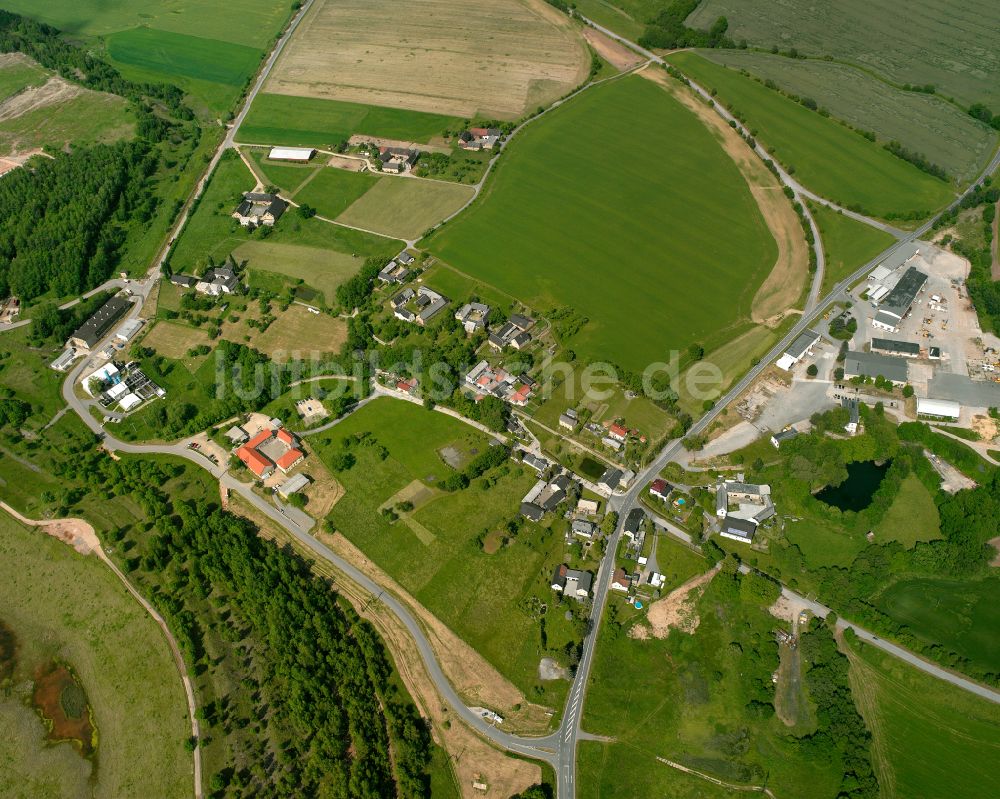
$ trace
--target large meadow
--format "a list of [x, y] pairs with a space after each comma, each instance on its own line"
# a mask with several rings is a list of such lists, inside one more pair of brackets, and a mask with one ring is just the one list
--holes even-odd
[[749, 319], [752, 299], [776, 259], [777, 247], [741, 174], [707, 129], [659, 86], [637, 77], [629, 77], [589, 90], [528, 127], [511, 144], [482, 196], [468, 211], [425, 241], [425, 247], [458, 269], [541, 310], [570, 307], [589, 321], [564, 344], [589, 360], [606, 359], [636, 371], [698, 341], [708, 348], [722, 343], [733, 328]]

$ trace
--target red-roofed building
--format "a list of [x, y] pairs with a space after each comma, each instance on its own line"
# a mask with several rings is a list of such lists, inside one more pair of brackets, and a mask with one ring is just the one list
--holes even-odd
[[509, 396], [509, 400], [512, 404], [522, 406], [526, 404], [527, 400], [531, 393], [531, 388], [522, 385], [513, 393]]
[[290, 432], [283, 428], [279, 428], [276, 433], [278, 440], [290, 446], [294, 446], [296, 443], [296, 439]]
[[269, 440], [274, 433], [270, 430], [263, 430], [256, 435], [244, 444], [244, 448], [254, 450], [262, 444]]
[[617, 591], [628, 592], [631, 584], [631, 581], [624, 568], [618, 568], [614, 573], [610, 588]]
[[286, 473], [304, 459], [305, 455], [302, 451], [296, 448], [290, 448], [285, 454], [278, 458], [277, 465], [280, 470]]
[[274, 469], [274, 464], [267, 458], [255, 449], [249, 447], [249, 445], [244, 445], [237, 450], [237, 455], [242, 462], [258, 477], [263, 479], [270, 475]]
[[616, 423], [612, 423], [608, 429], [609, 435], [612, 438], [621, 442], [625, 441], [628, 435], [628, 429]]
[[666, 502], [673, 487], [663, 479], [655, 479], [651, 485], [649, 491], [650, 494]]

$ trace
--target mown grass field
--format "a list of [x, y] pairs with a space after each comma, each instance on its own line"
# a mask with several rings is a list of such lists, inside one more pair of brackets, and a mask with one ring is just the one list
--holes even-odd
[[821, 291], [821, 296], [825, 296], [835, 284], [872, 259], [895, 241], [892, 235], [855, 220], [817, 203], [810, 203], [810, 210], [819, 228], [826, 258], [826, 262]]
[[239, 142], [314, 147], [332, 149], [355, 133], [359, 134], [424, 143], [463, 123], [456, 117], [324, 99], [274, 94], [262, 92], [255, 100], [237, 135]]
[[[446, 182], [396, 177], [384, 177], [360, 197], [336, 218], [338, 222], [356, 226], [389, 236], [410, 240], [418, 238], [431, 227], [458, 210], [473, 197], [473, 190], [469, 187]], [[313, 181], [305, 189], [306, 194], [312, 187]]]
[[894, 583], [873, 599], [874, 604], [898, 623], [907, 627], [910, 632], [929, 643], [940, 643], [987, 670], [1000, 670], [1000, 641], [994, 632], [1000, 628], [1000, 606], [996, 601], [1000, 587], [1000, 578], [991, 577], [975, 581], [962, 581], [939, 578], [920, 578], [904, 579]]
[[[235, 154], [221, 160], [197, 208], [190, 218], [179, 238], [170, 260], [173, 271], [202, 273], [210, 257], [218, 263], [242, 244], [262, 241], [261, 231], [250, 235], [230, 216], [243, 192], [253, 188], [254, 180], [249, 170]], [[393, 255], [402, 248], [401, 242], [339, 227], [316, 219], [302, 219], [291, 207], [273, 228], [265, 241], [269, 244], [290, 244], [327, 249], [347, 256]]]
[[934, 799], [945, 796], [955, 799], [977, 799], [1000, 794], [1000, 774], [994, 766], [1000, 757], [1000, 709], [997, 705], [923, 673], [895, 658], [853, 639], [847, 646], [851, 661], [852, 688], [860, 709], [874, 735], [873, 760], [885, 798]]
[[862, 70], [846, 64], [815, 60], [798, 60], [759, 52], [719, 49], [698, 51], [707, 59], [739, 69], [745, 69], [762, 79], [771, 79], [784, 91], [814, 100], [834, 116], [858, 128], [874, 132], [883, 141], [899, 140], [908, 149], [922, 153], [961, 184], [976, 178], [998, 143], [996, 131], [972, 118], [961, 109], [937, 96], [898, 89]]
[[[413, 404], [384, 398], [375, 400], [325, 434], [309, 440], [313, 448], [326, 463], [345, 437], [369, 432], [388, 453], [382, 460], [373, 446], [354, 445], [356, 464], [348, 471], [335, 474], [347, 491], [329, 514], [334, 526], [524, 692], [536, 686], [539, 660], [543, 655], [538, 621], [527, 611], [529, 597], [538, 596], [552, 608], [545, 617], [549, 648], [561, 648], [570, 638], [569, 624], [563, 617], [567, 605], [556, 605], [548, 582], [553, 566], [564, 557], [562, 533], [527, 521], [509, 545], [488, 555], [477, 540], [482, 534], [503, 530], [505, 523], [517, 516], [520, 499], [536, 479], [535, 473], [511, 462], [493, 472], [488, 490], [478, 479], [467, 489], [447, 494], [433, 487], [453, 471], [439, 452], [453, 446], [465, 463], [489, 445], [486, 435], [446, 415], [427, 411]], [[426, 486], [425, 497], [406, 518], [391, 524], [377, 509], [416, 480]], [[569, 683], [546, 683], [539, 701], [548, 703], [563, 695]]]
[[216, 1], [193, 3], [182, 0], [166, 0], [153, 4], [140, 0], [123, 0], [114, 4], [96, 0], [54, 0], [40, 4], [31, 0], [10, 0], [4, 8], [47, 22], [91, 46], [104, 46], [111, 61], [127, 77], [137, 80], [174, 83], [191, 94], [195, 106], [207, 116], [225, 114], [237, 98], [244, 83], [255, 71], [267, 47], [292, 12], [289, 4], [276, 4], [267, 0], [252, 0], [236, 5]]
[[335, 292], [337, 287], [355, 274], [364, 262], [362, 258], [317, 247], [275, 243], [270, 241], [251, 240], [239, 245], [232, 253], [238, 263], [246, 262], [251, 273], [250, 278], [252, 285], [254, 273], [263, 272], [282, 275], [293, 280], [302, 280], [307, 285], [319, 291], [328, 306], [333, 306], [336, 302]]
[[[0, 736], [0, 758], [6, 765], [0, 772], [0, 792], [5, 796], [44, 796], [67, 776], [74, 792], [64, 795], [125, 796], [180, 796], [190, 793], [192, 760], [182, 745], [190, 731], [180, 679], [161, 631], [96, 556], [83, 557], [53, 538], [21, 526], [4, 513], [0, 519], [0, 616], [19, 638], [18, 660], [26, 667], [59, 658], [70, 664], [80, 679], [92, 708], [98, 731], [98, 767], [88, 786], [88, 768], [78, 769], [85, 761], [65, 743], [49, 751], [32, 730], [41, 725], [34, 713], [21, 714], [20, 740], [37, 749], [16, 753], [10, 748], [17, 739]], [[12, 766], [20, 760], [22, 767], [66, 768], [76, 773], [44, 772], [22, 773]]]
[[269, 148], [265, 147], [243, 147], [240, 151], [254, 163], [254, 170], [260, 177], [265, 186], [272, 185], [281, 189], [286, 196], [293, 196], [295, 192], [303, 183], [320, 170], [325, 159], [322, 155], [315, 157], [307, 164], [299, 164], [277, 160], [273, 161], [268, 158]]
[[904, 16], [895, 0], [843, 0], [836, 4], [774, 3], [763, 6], [754, 0], [703, 0], [687, 20], [688, 25], [708, 29], [719, 16], [725, 16], [729, 22], [728, 35], [736, 41], [745, 38], [750, 44], [768, 48], [775, 44], [783, 50], [793, 46], [808, 56], [828, 56], [857, 64], [896, 84], [934, 84], [943, 95], [954, 97], [964, 106], [981, 100], [996, 111], [1000, 106], [1000, 6], [991, 0], [914, 0], [906, 5]]
[[334, 168], [323, 168], [294, 195], [297, 203], [311, 205], [321, 215], [334, 220], [345, 211], [356, 201], [380, 182], [389, 178], [380, 177], [367, 172], [355, 172]]
[[[570, 307], [590, 321], [565, 343], [585, 361], [607, 359], [639, 372], [652, 362], [669, 360], [670, 351], [700, 340], [708, 349], [723, 342], [733, 326], [748, 318], [753, 297], [776, 258], [776, 245], [740, 173], [702, 124], [661, 88], [641, 78], [630, 77], [589, 90], [531, 125], [511, 143], [479, 202], [427, 240], [426, 247], [463, 272], [481, 279], [543, 311], [556, 307]], [[632, 140], [639, 129], [655, 158], [621, 151], [614, 143]]]
[[730, 105], [746, 119], [747, 126], [768, 150], [809, 189], [840, 204], [880, 217], [927, 215], [946, 203], [954, 195], [949, 184], [927, 174], [835, 121], [812, 111], [758, 82], [691, 52], [672, 54], [668, 60], [708, 90], [718, 92], [718, 101]]
[[903, 480], [898, 493], [888, 511], [876, 528], [876, 537], [899, 541], [904, 547], [911, 548], [919, 541], [929, 541], [941, 537], [939, 514], [931, 494], [915, 474], [910, 474]]

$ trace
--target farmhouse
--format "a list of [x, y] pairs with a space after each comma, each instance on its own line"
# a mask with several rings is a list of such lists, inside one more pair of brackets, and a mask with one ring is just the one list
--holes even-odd
[[405, 282], [410, 276], [410, 270], [404, 265], [394, 260], [390, 260], [379, 272], [377, 276], [381, 282], [389, 284], [400, 284]]
[[233, 269], [227, 266], [208, 268], [195, 286], [196, 291], [216, 298], [222, 294], [232, 294], [238, 292], [241, 288], [240, 282]]
[[523, 376], [516, 376], [501, 368], [493, 368], [486, 360], [482, 360], [466, 375], [465, 382], [475, 390], [475, 399], [478, 401], [489, 395], [507, 401], [514, 405], [521, 406], [525, 405], [533, 393], [533, 383]]
[[849, 379], [855, 377], [874, 378], [880, 376], [896, 385], [904, 385], [908, 378], [908, 364], [904, 359], [875, 353], [848, 351], [844, 364], [844, 376]]
[[571, 529], [573, 534], [589, 540], [592, 539], [597, 531], [597, 525], [591, 521], [585, 520], [577, 519], [572, 522]]
[[469, 302], [462, 306], [455, 314], [455, 318], [460, 322], [467, 333], [472, 334], [480, 330], [485, 329], [490, 310], [490, 306], [477, 302]]
[[531, 502], [522, 502], [520, 505], [520, 511], [521, 515], [533, 522], [538, 522], [543, 518], [544, 512], [542, 508], [536, 504]]
[[421, 309], [417, 314], [416, 320], [417, 324], [423, 326], [434, 316], [447, 305], [447, 299], [442, 295], [426, 287], [421, 286], [418, 290], [417, 295], [417, 304]]
[[89, 350], [102, 340], [112, 327], [126, 312], [131, 306], [131, 302], [127, 298], [116, 296], [110, 299], [75, 331], [68, 339], [67, 346], [85, 350]]
[[169, 279], [171, 284], [184, 288], [191, 288], [198, 282], [195, 277], [178, 273], [172, 273]]
[[903, 356], [904, 357], [918, 357], [920, 354], [920, 347], [918, 343], [914, 342], [908, 342], [890, 339], [874, 338], [871, 341], [871, 351], [882, 354]]
[[508, 346], [512, 346], [516, 349], [521, 350], [532, 340], [528, 331], [534, 324], [534, 320], [528, 317], [517, 314], [512, 314], [506, 323], [499, 328], [491, 332], [488, 340], [491, 347], [498, 351]]
[[789, 371], [800, 360], [804, 357], [812, 355], [812, 349], [820, 340], [820, 334], [810, 329], [807, 329], [799, 334], [779, 360], [776, 362], [776, 366], [782, 370]]
[[951, 401], [925, 398], [918, 398], [917, 405], [917, 415], [953, 421], [957, 421], [960, 417], [961, 407], [959, 403]]
[[665, 502], [668, 500], [669, 495], [672, 490], [672, 486], [665, 480], [658, 478], [653, 481], [650, 487], [649, 492], [651, 495]]
[[490, 151], [501, 140], [502, 132], [499, 128], [491, 128], [475, 127], [462, 132], [459, 136], [458, 146], [462, 149], [476, 151], [485, 149]]
[[722, 536], [734, 540], [746, 543], [751, 543], [756, 531], [757, 525], [754, 521], [732, 516], [727, 516], [724, 521], [720, 532]]
[[716, 515], [722, 519], [721, 534], [725, 537], [747, 542], [751, 541], [758, 524], [775, 515], [775, 509], [770, 496], [770, 486], [763, 484], [751, 484], [740, 481], [732, 481], [726, 480], [718, 484], [716, 491]]
[[316, 151], [310, 148], [280, 147], [272, 147], [269, 152], [268, 157], [269, 160], [281, 160], [304, 163], [312, 159]]
[[927, 280], [927, 276], [911, 265], [892, 289], [878, 304], [878, 312], [872, 321], [874, 327], [892, 332], [896, 331], [901, 320], [909, 313], [910, 309], [918, 294], [923, 288]]
[[614, 440], [621, 442], [625, 442], [629, 434], [629, 430], [623, 426], [616, 423], [613, 423], [608, 426], [608, 436]]
[[568, 409], [559, 416], [558, 422], [560, 426], [572, 430], [575, 428], [579, 421], [577, 412], [573, 409]]
[[401, 174], [410, 170], [419, 158], [419, 150], [407, 148], [383, 146], [379, 148], [379, 154], [378, 159], [383, 171]]
[[243, 227], [257, 227], [261, 225], [273, 226], [287, 209], [288, 203], [275, 194], [267, 193], [245, 192], [243, 200], [232, 213], [232, 217], [238, 220]]
[[274, 471], [275, 466], [286, 473], [306, 457], [299, 447], [297, 437], [282, 427], [275, 429], [267, 429], [260, 432], [240, 447], [235, 454], [258, 478], [265, 478]]
[[415, 262], [415, 257], [406, 251], [404, 250], [397, 255], [394, 260], [406, 266], [410, 266]]
[[592, 587], [593, 575], [589, 572], [571, 569], [564, 563], [555, 568], [551, 583], [551, 588], [556, 591], [580, 600], [588, 598]]
[[406, 288], [391, 298], [390, 302], [394, 309], [399, 309], [415, 296], [415, 291], [411, 288]]

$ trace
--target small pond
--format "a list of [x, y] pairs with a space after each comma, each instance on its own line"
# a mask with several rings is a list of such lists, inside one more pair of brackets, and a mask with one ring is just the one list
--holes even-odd
[[841, 510], [859, 512], [868, 507], [891, 465], [888, 460], [881, 464], [871, 461], [860, 461], [849, 463], [846, 467], [848, 474], [847, 479], [838, 485], [825, 487], [815, 495], [816, 499]]

